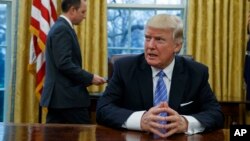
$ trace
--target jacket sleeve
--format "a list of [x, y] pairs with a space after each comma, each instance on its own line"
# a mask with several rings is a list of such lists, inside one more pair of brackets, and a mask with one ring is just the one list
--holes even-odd
[[96, 119], [97, 117], [97, 123], [115, 128], [121, 128], [124, 123], [127, 119], [133, 112], [134, 111], [124, 108], [122, 108], [121, 103], [122, 103], [123, 87], [119, 69], [120, 68], [118, 63], [115, 63], [114, 66], [114, 72], [112, 78], [107, 87], [104, 93], [100, 98], [97, 105], [97, 114]]

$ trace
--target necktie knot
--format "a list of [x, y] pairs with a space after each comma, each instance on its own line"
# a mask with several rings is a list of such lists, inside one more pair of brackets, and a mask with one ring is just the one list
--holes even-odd
[[157, 75], [158, 76], [161, 78], [162, 78], [167, 75], [161, 70]]

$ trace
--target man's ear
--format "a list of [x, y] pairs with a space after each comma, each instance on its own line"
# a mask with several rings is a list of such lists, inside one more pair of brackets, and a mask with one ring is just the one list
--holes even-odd
[[72, 5], [69, 10], [69, 13], [72, 15], [75, 11], [76, 10]]
[[174, 49], [174, 52], [178, 54], [180, 51], [182, 47], [182, 43], [178, 41], [177, 41], [175, 45], [176, 45]]

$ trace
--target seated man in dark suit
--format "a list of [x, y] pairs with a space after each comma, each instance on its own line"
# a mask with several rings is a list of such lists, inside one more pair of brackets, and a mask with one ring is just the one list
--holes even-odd
[[189, 59], [175, 55], [180, 51], [182, 46], [183, 30], [182, 22], [178, 17], [165, 14], [160, 14], [150, 18], [145, 27], [145, 43], [144, 54], [142, 54], [117, 60], [114, 65], [114, 73], [103, 95], [99, 100], [97, 106], [97, 123], [116, 128], [124, 128], [134, 130], [139, 130], [151, 132], [161, 137], [167, 137], [177, 133], [193, 134], [216, 129], [223, 127], [224, 117], [219, 104], [208, 83], [208, 68], [204, 65]]

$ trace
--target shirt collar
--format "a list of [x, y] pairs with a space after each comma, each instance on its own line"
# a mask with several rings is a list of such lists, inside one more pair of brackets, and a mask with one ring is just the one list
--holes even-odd
[[59, 16], [63, 18], [69, 23], [69, 24], [73, 29], [73, 24], [72, 23], [66, 16], [62, 15]]
[[[166, 75], [167, 79], [169, 79], [171, 82], [172, 76], [172, 75], [174, 67], [175, 61], [175, 57], [172, 62], [165, 68], [164, 67], [163, 71]], [[152, 76], [155, 77], [156, 77], [156, 75], [162, 70], [151, 66], [152, 70]]]

